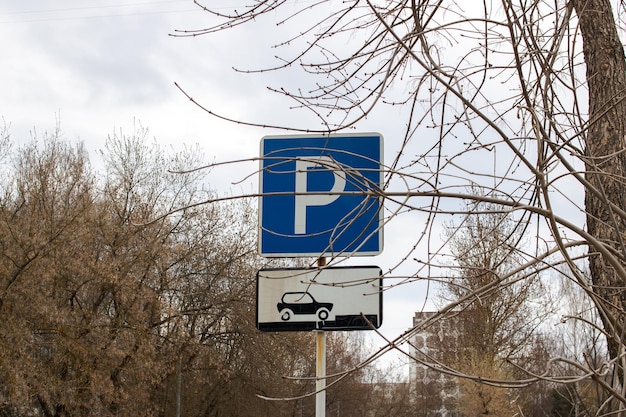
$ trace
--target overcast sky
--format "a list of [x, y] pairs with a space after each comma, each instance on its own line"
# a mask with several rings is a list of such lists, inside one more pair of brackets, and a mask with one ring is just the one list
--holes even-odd
[[[65, 139], [83, 141], [95, 160], [95, 150], [101, 149], [107, 136], [116, 131], [132, 132], [135, 119], [143, 125], [159, 143], [174, 146], [201, 144], [208, 161], [223, 161], [258, 156], [260, 138], [265, 135], [285, 132], [240, 126], [211, 117], [191, 103], [175, 86], [176, 82], [202, 104], [227, 116], [260, 123], [281, 123], [302, 127], [307, 122], [266, 89], [268, 83], [289, 83], [281, 73], [255, 77], [234, 73], [232, 66], [245, 67], [247, 63], [273, 62], [273, 52], [267, 48], [282, 29], [270, 25], [268, 30], [226, 32], [212, 37], [176, 38], [168, 35], [179, 29], [198, 29], [210, 25], [209, 17], [189, 0], [146, 1], [96, 0], [88, 2], [73, 0], [56, 1], [32, 0], [14, 1], [0, 0], [0, 33], [3, 43], [0, 72], [3, 87], [0, 96], [0, 115], [10, 127], [11, 138], [16, 142], [27, 142], [34, 128], [40, 135], [45, 131], [53, 131], [58, 120]], [[390, 337], [409, 328], [415, 311], [423, 307], [423, 289], [419, 287], [404, 287], [385, 294], [383, 331]], [[376, 265], [386, 270], [395, 265], [415, 240], [414, 234], [404, 221], [397, 221], [385, 229], [385, 250], [381, 257], [356, 259], [355, 264]], [[241, 187], [231, 185], [256, 166], [210, 174], [211, 183], [225, 192], [240, 192]], [[359, 131], [379, 131], [389, 143], [399, 132], [389, 119], [373, 117], [358, 126]]]
[[226, 49], [207, 38], [183, 39], [167, 36], [178, 28], [202, 24], [204, 14], [188, 0], [126, 2], [129, 6], [121, 6], [122, 1], [102, 0], [86, 2], [68, 0], [61, 2], [27, 0], [7, 3], [0, 14], [0, 29], [4, 38], [3, 63], [0, 72], [5, 87], [0, 98], [0, 113], [12, 127], [14, 139], [21, 137], [34, 126], [41, 130], [53, 128], [56, 119], [60, 119], [65, 136], [72, 139], [78, 137], [94, 149], [103, 143], [103, 139], [116, 128], [132, 129], [133, 119], [140, 120], [162, 143], [197, 142], [214, 146], [226, 145], [235, 141], [216, 140], [215, 132], [225, 127], [194, 108], [174, 86], [175, 80], [209, 102], [220, 96], [225, 108], [231, 105], [224, 97], [226, 92], [219, 80], [221, 67], [215, 65], [216, 60]]

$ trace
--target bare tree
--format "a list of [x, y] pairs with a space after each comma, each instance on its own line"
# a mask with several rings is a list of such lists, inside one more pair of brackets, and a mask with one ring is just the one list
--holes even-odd
[[[82, 145], [64, 141], [58, 130], [11, 152], [8, 139], [0, 144], [6, 151], [0, 204], [0, 415], [8, 417], [39, 415], [54, 417], [133, 415], [176, 416], [307, 415], [315, 403], [309, 394], [314, 386], [314, 345], [310, 334], [258, 332], [255, 321], [255, 274], [267, 262], [257, 256], [255, 248], [256, 210], [249, 200], [236, 199], [212, 205], [197, 204], [216, 194], [203, 182], [206, 170], [188, 170], [200, 164], [201, 153], [196, 147], [170, 154], [149, 140], [148, 130], [140, 126], [129, 134], [119, 131], [109, 137], [102, 152], [104, 173], [95, 173]], [[362, 382], [357, 371], [330, 389], [330, 403], [344, 415], [363, 415], [362, 392], [368, 397], [375, 387]], [[339, 336], [330, 340], [330, 371], [357, 366], [365, 356], [361, 345]], [[299, 400], [284, 403], [262, 399], [286, 394]], [[390, 395], [382, 405], [395, 405]], [[286, 384], [285, 375], [297, 382]]]
[[[598, 368], [609, 359], [605, 338], [598, 312], [594, 307], [590, 299], [576, 284], [571, 282], [568, 276], [561, 274], [560, 278], [559, 299], [563, 305], [561, 319], [556, 329], [552, 352], [559, 352], [562, 357], [568, 359], [559, 363], [557, 367], [563, 375], [571, 375], [574, 371], [572, 362], [576, 363], [576, 358], [583, 358], [593, 368]], [[594, 415], [608, 398], [607, 393], [591, 381], [587, 380], [580, 380], [568, 385], [556, 387], [553, 392], [554, 407], [561, 410], [561, 415], [583, 416]], [[589, 273], [584, 272], [585, 279], [590, 280]]]
[[[452, 276], [442, 281], [442, 299], [453, 303], [458, 302], [453, 325], [460, 343], [446, 346], [454, 352], [445, 363], [469, 375], [504, 380], [513, 378], [517, 369], [511, 362], [522, 368], [526, 367], [537, 354], [537, 347], [541, 345], [542, 334], [538, 329], [547, 318], [552, 317], [555, 309], [546, 293], [539, 275], [529, 270], [523, 274], [511, 274], [512, 270], [518, 270], [525, 260], [517, 255], [524, 246], [525, 223], [518, 221], [506, 210], [495, 204], [478, 202], [472, 205], [459, 223], [448, 225], [449, 247], [453, 260], [450, 266]], [[528, 411], [524, 405], [532, 402], [521, 391], [513, 396], [504, 388], [485, 385], [475, 381], [459, 379], [460, 398], [455, 408], [464, 415], [472, 416], [485, 414], [514, 415], [520, 410], [525, 414], [537, 415], [537, 406], [534, 413]], [[532, 392], [533, 404], [541, 401], [539, 392]]]
[[[269, 120], [236, 122], [302, 131], [332, 132], [356, 126], [364, 119], [378, 117], [386, 106], [397, 106], [404, 119], [404, 135], [390, 152], [396, 157], [387, 167], [387, 187], [380, 192], [392, 217], [406, 211], [427, 212], [426, 225], [414, 232], [418, 239], [401, 258], [406, 267], [415, 248], [426, 247], [429, 256], [414, 266], [414, 272], [407, 281], [436, 275], [446, 248], [431, 231], [453, 210], [458, 199], [496, 203], [518, 214], [517, 218], [529, 225], [526, 232], [534, 251], [517, 253], [524, 262], [513, 274], [565, 266], [568, 276], [584, 291], [600, 314], [611, 360], [597, 368], [580, 359], [574, 380], [588, 377], [611, 396], [597, 414], [623, 415], [626, 408], [624, 361], [625, 251], [623, 241], [626, 217], [623, 185], [626, 159], [624, 155], [626, 63], [620, 33], [624, 20], [624, 3], [603, 0], [470, 2], [402, 0], [295, 3], [276, 0], [260, 0], [231, 9], [198, 1], [198, 5], [217, 19], [205, 29], [176, 32], [180, 36], [193, 36], [276, 24], [285, 32], [275, 45], [280, 55], [276, 63], [246, 71], [262, 74], [272, 70], [298, 74], [298, 85], [270, 85], [270, 89], [291, 101], [293, 107], [313, 116], [308, 126], [282, 126]], [[575, 261], [582, 257], [589, 266], [591, 282], [586, 281]], [[389, 346], [398, 346], [413, 334], [408, 331]], [[528, 378], [549, 378], [550, 361], [545, 373]], [[230, 118], [210, 108], [205, 109], [214, 116]], [[478, 195], [467, 193], [468, 188], [482, 189]]]
[[489, 361], [498, 358], [505, 360], [514, 358], [536, 331], [538, 326], [554, 311], [545, 294], [541, 280], [529, 269], [524, 272], [528, 275], [511, 273], [523, 266], [525, 260], [517, 255], [523, 250], [526, 225], [511, 217], [507, 210], [500, 206], [488, 203], [478, 203], [467, 209], [470, 214], [466, 215], [459, 224], [450, 224], [448, 230], [448, 246], [453, 259], [450, 266], [451, 276], [442, 282], [442, 298], [450, 302], [460, 301], [457, 309], [461, 312], [459, 320], [467, 344]]

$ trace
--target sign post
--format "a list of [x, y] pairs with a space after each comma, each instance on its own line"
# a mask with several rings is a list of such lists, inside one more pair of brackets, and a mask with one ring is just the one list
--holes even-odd
[[[324, 330], [317, 330], [316, 333], [316, 417], [325, 417], [326, 405], [326, 334]], [[326, 259], [322, 257], [318, 259], [318, 267], [323, 268], [326, 264]]]
[[261, 142], [259, 221], [259, 255], [267, 257], [318, 257], [318, 268], [261, 269], [257, 275], [257, 328], [262, 331], [316, 331], [316, 417], [326, 417], [326, 330], [363, 330], [380, 327], [382, 323], [382, 270], [378, 267], [326, 267], [326, 256], [338, 257], [378, 255], [382, 252], [383, 201], [381, 192], [383, 185], [383, 138], [377, 133], [356, 134], [273, 136], [264, 137]]
[[318, 330], [316, 333], [316, 417], [325, 417], [326, 403], [326, 333], [322, 330]]

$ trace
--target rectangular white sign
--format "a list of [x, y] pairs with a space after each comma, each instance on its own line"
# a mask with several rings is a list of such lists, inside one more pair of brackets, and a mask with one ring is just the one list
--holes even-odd
[[257, 329], [264, 331], [350, 330], [367, 330], [380, 327], [382, 323], [382, 270], [376, 266], [364, 266], [360, 267], [336, 267], [301, 269], [263, 269], [257, 273]]

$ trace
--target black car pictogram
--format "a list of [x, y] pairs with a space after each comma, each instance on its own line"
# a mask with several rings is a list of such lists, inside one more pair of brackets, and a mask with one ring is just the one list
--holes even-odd
[[286, 321], [290, 320], [294, 315], [315, 314], [322, 321], [326, 320], [329, 316], [329, 314], [333, 307], [332, 303], [317, 302], [309, 292], [287, 292], [282, 295], [281, 301], [277, 305], [281, 320]]

